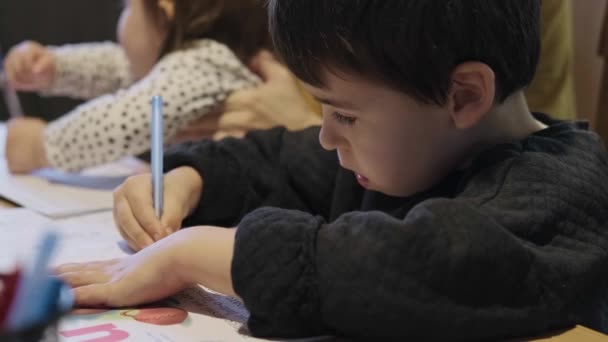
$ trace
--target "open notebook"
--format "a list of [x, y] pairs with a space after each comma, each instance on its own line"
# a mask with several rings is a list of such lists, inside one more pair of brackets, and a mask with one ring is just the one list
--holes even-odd
[[[59, 325], [60, 341], [224, 341], [259, 340], [249, 336], [245, 323], [249, 313], [239, 301], [205, 289], [201, 287], [193, 287], [161, 303], [135, 308], [127, 308], [119, 310], [80, 310], [64, 318]], [[49, 228], [59, 232], [60, 240], [58, 251], [50, 263], [54, 266], [64, 263], [101, 260], [127, 256], [130, 252], [113, 226], [112, 214], [108, 212], [61, 220], [51, 220], [26, 209], [0, 209], [0, 272], [10, 271], [18, 260], [27, 260], [43, 233]]]

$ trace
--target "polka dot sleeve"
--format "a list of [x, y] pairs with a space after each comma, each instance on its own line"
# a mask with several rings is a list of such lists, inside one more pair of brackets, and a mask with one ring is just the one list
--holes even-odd
[[227, 98], [230, 93], [259, 84], [259, 78], [250, 72], [225, 45], [209, 40], [202, 40], [190, 48], [165, 56], [144, 79], [126, 88], [113, 93], [99, 97], [82, 105], [63, 117], [49, 124], [45, 132], [45, 147], [49, 161], [53, 167], [73, 172], [88, 167], [112, 161], [128, 155], [137, 155], [149, 149], [150, 143], [150, 101], [152, 96], [159, 94], [164, 98], [165, 141], [173, 137], [179, 130], [208, 113]]
[[127, 86], [132, 82], [128, 60], [123, 50], [119, 45], [109, 42], [92, 43], [68, 45], [49, 48], [55, 54], [57, 70], [55, 80], [51, 88], [42, 93], [47, 96], [64, 96], [81, 99], [90, 99], [105, 94], [110, 93]]

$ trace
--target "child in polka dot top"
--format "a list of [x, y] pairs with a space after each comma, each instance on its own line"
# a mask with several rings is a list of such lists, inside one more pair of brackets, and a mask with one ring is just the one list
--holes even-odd
[[108, 42], [49, 47], [44, 47], [34, 42], [25, 42], [12, 49], [5, 61], [5, 69], [9, 80], [16, 89], [23, 91], [37, 91], [50, 96], [61, 95], [90, 100], [54, 122], [48, 123], [31, 118], [13, 120], [9, 125], [7, 143], [7, 160], [10, 171], [21, 173], [48, 166], [68, 171], [74, 171], [118, 159], [123, 156], [140, 154], [149, 148], [149, 102], [153, 95], [161, 94], [165, 101], [165, 141], [198, 119], [211, 112], [234, 91], [256, 86], [261, 80], [244, 65], [254, 54], [269, 44], [266, 14], [261, 0], [126, 0], [118, 26], [118, 37], [120, 45]]

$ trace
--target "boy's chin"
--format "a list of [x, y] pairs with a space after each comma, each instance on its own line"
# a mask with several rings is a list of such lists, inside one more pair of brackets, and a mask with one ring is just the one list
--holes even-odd
[[412, 196], [420, 192], [419, 189], [399, 187], [395, 186], [386, 186], [384, 187], [373, 184], [371, 184], [368, 190], [379, 192], [383, 194], [388, 196], [393, 197], [403, 198]]

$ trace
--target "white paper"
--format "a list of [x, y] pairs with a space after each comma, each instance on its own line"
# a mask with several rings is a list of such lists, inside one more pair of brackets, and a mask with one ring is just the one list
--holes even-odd
[[83, 214], [112, 209], [113, 201], [113, 194], [111, 190], [99, 190], [76, 187], [53, 183], [47, 180], [38, 177], [26, 175], [13, 175], [8, 172], [5, 159], [0, 159], [0, 196], [1, 196], [24, 207], [34, 210], [44, 215], [54, 218], [66, 217]]
[[63, 319], [59, 325], [60, 341], [70, 342], [75, 341], [90, 341], [95, 338], [104, 337], [109, 341], [173, 341], [177, 342], [188, 341], [263, 341], [250, 336], [245, 324], [248, 314], [242, 304], [235, 300], [206, 290], [200, 287], [196, 287], [185, 291], [172, 298], [157, 304], [139, 308], [103, 311], [99, 313], [79, 315], [74, 314]]
[[[239, 301], [196, 286], [179, 294], [154, 308], [146, 308], [115, 310], [108, 310], [97, 314], [73, 315], [64, 318], [60, 324], [60, 341], [93, 341], [97, 338], [106, 338], [102, 341], [225, 341], [257, 340], [247, 335], [247, 330], [244, 325], [248, 316], [247, 311]], [[0, 273], [11, 272], [17, 262], [25, 262], [33, 255], [44, 232], [50, 229], [59, 232], [60, 240], [57, 251], [52, 258], [51, 265], [55, 266], [65, 263], [104, 260], [128, 256], [129, 251], [114, 226], [110, 212], [60, 220], [52, 220], [27, 209], [0, 209]]]
[[26, 262], [37, 248], [40, 239], [46, 231], [51, 230], [58, 232], [60, 239], [57, 251], [53, 256], [50, 264], [54, 266], [65, 263], [90, 261], [104, 259], [110, 259], [125, 256], [130, 252], [114, 226], [111, 212], [107, 212], [62, 220], [52, 220], [27, 209], [16, 208], [14, 209], [0, 209], [0, 272], [6, 272], [12, 270], [16, 264]]

